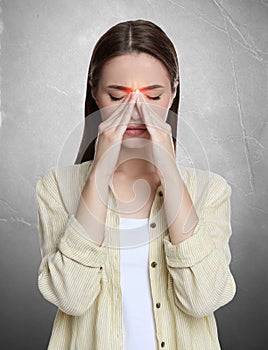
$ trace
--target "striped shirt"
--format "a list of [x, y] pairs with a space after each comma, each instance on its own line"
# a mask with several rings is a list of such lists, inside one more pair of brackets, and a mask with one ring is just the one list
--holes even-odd
[[[38, 273], [38, 286], [43, 297], [58, 307], [48, 347], [49, 350], [123, 350], [122, 295], [120, 283], [120, 222], [114, 188], [110, 182], [104, 241], [100, 247], [89, 239], [87, 232], [75, 217], [81, 194], [90, 172], [92, 161], [79, 164], [50, 169], [36, 182], [36, 193], [38, 208], [39, 235], [42, 258]], [[229, 245], [229, 240], [232, 233], [230, 203], [231, 187], [222, 176], [210, 171], [176, 165], [192, 199], [199, 221], [192, 236], [174, 246], [171, 242], [166, 223], [163, 205], [163, 189], [161, 185], [157, 188], [151, 209], [148, 223], [150, 237], [148, 265], [153, 311], [158, 349], [179, 350], [215, 350], [220, 348], [214, 311], [231, 301], [235, 295], [236, 287], [230, 268], [231, 255]], [[140, 350], [148, 350], [143, 348], [143, 339], [140, 339]]]

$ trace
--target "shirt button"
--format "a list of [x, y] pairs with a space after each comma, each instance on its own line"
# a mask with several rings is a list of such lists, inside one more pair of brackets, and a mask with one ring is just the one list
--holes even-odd
[[159, 308], [160, 308], [161, 304], [158, 302], [157, 304], [156, 302], [156, 307]]
[[156, 262], [152, 262], [151, 265], [151, 267], [155, 268], [157, 265], [157, 263]]
[[158, 191], [160, 192], [158, 193], [161, 198], [163, 195], [162, 191]]
[[165, 341], [161, 342], [161, 346], [162, 348], [165, 347], [165, 342], [163, 342]]
[[152, 222], [150, 225], [151, 228], [155, 228], [156, 227], [156, 223]]

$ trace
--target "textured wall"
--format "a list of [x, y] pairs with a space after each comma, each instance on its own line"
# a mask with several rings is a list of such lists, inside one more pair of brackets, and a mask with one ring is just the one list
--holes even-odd
[[110, 26], [122, 21], [141, 18], [151, 20], [163, 28], [175, 44], [180, 60], [181, 88], [180, 120], [178, 137], [186, 152], [179, 155], [184, 162], [190, 162], [193, 166], [212, 170], [224, 176], [232, 187], [232, 221], [233, 235], [231, 239], [232, 262], [231, 267], [237, 283], [237, 294], [232, 302], [216, 312], [221, 343], [224, 350], [241, 349], [245, 350], [262, 349], [267, 333], [264, 324], [268, 319], [267, 287], [267, 154], [268, 145], [267, 124], [268, 1], [216, 0], [125, 1], [53, 0], [14, 0], [2, 2], [3, 30], [2, 37], [2, 117], [0, 135], [1, 180], [0, 184], [1, 278], [1, 349], [14, 349], [40, 350], [46, 348], [56, 309], [42, 298], [37, 289], [37, 272], [41, 258], [39, 250], [36, 205], [34, 191], [35, 183], [44, 172], [57, 164], [73, 164], [78, 150], [82, 134], [86, 78], [90, 55], [97, 40]]

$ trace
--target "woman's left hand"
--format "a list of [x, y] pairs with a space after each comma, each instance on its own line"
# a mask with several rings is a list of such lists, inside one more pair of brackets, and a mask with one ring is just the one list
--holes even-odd
[[137, 102], [136, 102], [148, 131], [151, 137], [151, 144], [153, 156], [154, 164], [156, 171], [162, 183], [164, 175], [166, 174], [170, 175], [175, 169], [177, 170], [175, 153], [173, 141], [172, 136], [172, 130], [170, 124], [166, 123], [163, 117], [158, 114], [155, 109], [159, 108], [159, 112], [163, 114], [163, 111], [167, 114], [163, 107], [155, 106], [156, 108], [151, 107], [141, 92], [137, 92], [138, 94]]
[[[177, 244], [181, 242], [192, 235], [195, 227], [199, 220], [187, 188], [181, 176], [176, 163], [176, 157], [173, 144], [171, 126], [163, 120], [167, 119], [155, 112], [154, 108], [150, 106], [140, 92], [136, 102], [151, 137], [151, 141], [154, 164], [164, 190], [164, 205], [169, 233], [172, 244]], [[161, 114], [166, 111], [162, 108]]]

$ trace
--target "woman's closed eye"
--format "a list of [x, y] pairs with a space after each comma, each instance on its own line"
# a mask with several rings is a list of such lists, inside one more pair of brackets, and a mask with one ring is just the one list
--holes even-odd
[[152, 100], [160, 100], [160, 97], [161, 95], [153, 97], [147, 96], [147, 97]]
[[[124, 96], [117, 98], [119, 97], [115, 97], [110, 94], [109, 95], [111, 100], [114, 101], [118, 101], [123, 99], [124, 97]], [[160, 100], [160, 97], [161, 95], [154, 97], [147, 96], [149, 99], [154, 100]]]
[[119, 98], [113, 96], [109, 94], [111, 100], [116, 101], [118, 101], [124, 98], [124, 96], [123, 96]]

